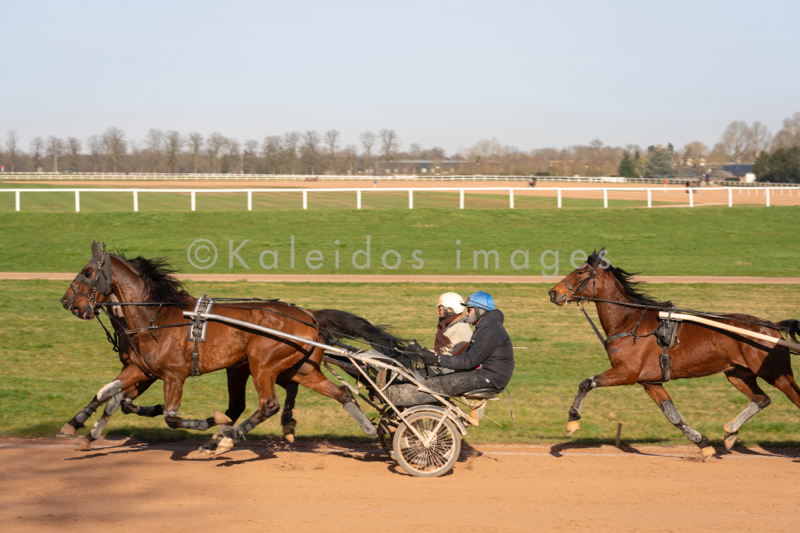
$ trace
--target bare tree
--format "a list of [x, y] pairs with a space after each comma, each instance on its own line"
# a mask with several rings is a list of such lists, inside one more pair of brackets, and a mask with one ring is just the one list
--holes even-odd
[[269, 174], [276, 174], [281, 161], [283, 148], [282, 143], [282, 138], [279, 136], [270, 136], [265, 138], [262, 147], [262, 154], [267, 170]]
[[33, 169], [35, 172], [39, 172], [41, 168], [42, 164], [42, 160], [44, 147], [44, 143], [41, 137], [35, 137], [31, 142], [30, 153]]
[[161, 164], [164, 147], [164, 135], [162, 131], [158, 129], [150, 129], [147, 134], [144, 142], [147, 150], [148, 150], [148, 163], [150, 168], [150, 172], [159, 172]]
[[98, 172], [102, 168], [104, 171], [104, 166], [101, 167], [103, 148], [103, 143], [101, 137], [97, 135], [92, 135], [87, 141], [90, 157], [93, 167], [93, 172]]
[[165, 132], [163, 139], [163, 144], [166, 157], [166, 163], [171, 172], [175, 172], [179, 157], [185, 144], [185, 141], [179, 132], [172, 130]]
[[399, 140], [395, 131], [388, 129], [382, 129], [378, 132], [381, 139], [381, 151], [384, 158], [390, 167], [390, 171], [394, 172], [394, 165], [393, 163], [399, 149]]
[[62, 154], [64, 146], [64, 141], [54, 136], [50, 136], [47, 141], [46, 146], [46, 153], [47, 157], [53, 158], [53, 172], [58, 172], [58, 157]]
[[772, 135], [769, 132], [766, 126], [759, 121], [755, 121], [749, 129], [747, 138], [748, 144], [748, 149], [752, 154], [752, 159], [755, 160], [760, 156], [761, 152], [767, 149], [772, 139]]
[[328, 164], [329, 170], [336, 172], [336, 154], [338, 147], [338, 141], [340, 134], [339, 130], [334, 129], [326, 132], [325, 135], [325, 144], [327, 148]]
[[103, 147], [106, 155], [115, 174], [117, 172], [127, 149], [127, 145], [124, 139], [124, 132], [116, 127], [112, 126], [107, 129], [102, 138]]
[[193, 158], [193, 172], [196, 174], [198, 171], [198, 163], [200, 155], [203, 145], [203, 136], [197, 132], [193, 132], [188, 135], [187, 143]]
[[217, 166], [219, 162], [219, 155], [226, 142], [226, 138], [221, 134], [217, 132], [213, 132], [206, 141], [206, 153], [209, 159], [212, 174], [217, 172]]
[[231, 172], [236, 173], [237, 168], [241, 173], [241, 145], [236, 139], [227, 139], [224, 148], [224, 153], [222, 163], [222, 172], [227, 173]]
[[301, 134], [297, 132], [289, 132], [284, 134], [284, 151], [286, 160], [291, 174], [297, 174], [296, 166], [298, 158], [298, 147], [300, 142]]
[[79, 169], [82, 146], [80, 139], [73, 137], [68, 137], [66, 142], [67, 160], [68, 168], [75, 169]]
[[371, 171], [373, 154], [372, 156], [373, 147], [376, 141], [376, 135], [372, 132], [367, 131], [360, 134], [360, 138], [363, 150], [364, 166], [365, 171], [367, 172]]
[[246, 140], [242, 152], [242, 173], [252, 174], [256, 170], [257, 162], [257, 158], [258, 142], [254, 140]]
[[746, 122], [742, 121], [734, 121], [728, 125], [723, 134], [721, 141], [730, 157], [732, 157], [735, 163], [740, 163], [747, 149], [749, 133], [749, 128]]
[[782, 148], [786, 149], [797, 146], [800, 146], [800, 111], [791, 117], [784, 119], [783, 123], [783, 127], [776, 135], [773, 142], [772, 149], [774, 150]]
[[301, 158], [308, 174], [314, 175], [319, 156], [318, 149], [320, 138], [319, 134], [315, 131], [308, 130], [302, 135]]
[[19, 144], [19, 137], [15, 130], [9, 130], [7, 134], [6, 145], [9, 152], [11, 172], [15, 172], [16, 160], [19, 153], [18, 142]]
[[701, 142], [697, 141], [686, 144], [683, 150], [684, 165], [693, 167], [696, 173], [700, 175], [700, 167], [705, 165], [708, 152], [708, 147]]

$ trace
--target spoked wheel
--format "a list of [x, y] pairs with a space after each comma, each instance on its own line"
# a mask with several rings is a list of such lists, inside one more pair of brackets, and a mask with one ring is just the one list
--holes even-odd
[[397, 422], [396, 417], [383, 415], [379, 421], [377, 428], [379, 444], [386, 454], [390, 456], [392, 459], [396, 459], [393, 449], [393, 441], [394, 435], [397, 429]]
[[[420, 411], [410, 415], [399, 427], [395, 433], [393, 441], [394, 457], [398, 462], [409, 474], [420, 477], [435, 477], [443, 475], [452, 469], [460, 454], [461, 434], [453, 421], [441, 412], [433, 411]], [[424, 440], [420, 440], [408, 426], [414, 427]]]

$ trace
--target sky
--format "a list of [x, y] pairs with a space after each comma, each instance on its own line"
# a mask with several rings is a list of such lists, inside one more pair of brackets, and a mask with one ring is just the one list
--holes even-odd
[[150, 128], [207, 134], [216, 131], [240, 141], [295, 131], [338, 129], [344, 145], [357, 145], [360, 131], [396, 130], [403, 149], [412, 143], [442, 147], [450, 154], [488, 138], [524, 150], [585, 144], [597, 138], [611, 146], [668, 144], [680, 147], [697, 139], [712, 147], [732, 120], [761, 121], [775, 135], [784, 119], [800, 111], [800, 1], [525, 1], [389, 2], [257, 1], [35, 1], [0, 0], [0, 139], [10, 129], [16, 130], [25, 149], [34, 136], [87, 137], [114, 125], [124, 130], [128, 139], [142, 140]]

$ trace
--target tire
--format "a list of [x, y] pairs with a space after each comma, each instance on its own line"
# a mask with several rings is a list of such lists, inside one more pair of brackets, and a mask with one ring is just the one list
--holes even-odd
[[[459, 457], [461, 445], [461, 434], [456, 425], [448, 416], [442, 421], [443, 413], [435, 411], [425, 411], [414, 412], [400, 425], [394, 435], [393, 443], [394, 457], [405, 471], [414, 476], [421, 477], [438, 477], [450, 471]], [[409, 426], [413, 427], [426, 439], [438, 425], [438, 431], [427, 448], [418, 439]]]

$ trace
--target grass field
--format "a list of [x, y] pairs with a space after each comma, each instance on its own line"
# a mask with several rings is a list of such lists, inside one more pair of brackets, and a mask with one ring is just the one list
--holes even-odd
[[[82, 189], [80, 196], [80, 208], [83, 213], [121, 213], [133, 211], [133, 196], [131, 192], [91, 192], [92, 186], [71, 186], [62, 188]], [[29, 213], [44, 212], [75, 212], [75, 196], [73, 192], [54, 191], [50, 192], [21, 193], [21, 212]], [[191, 196], [188, 188], [186, 192], [164, 193], [141, 191], [138, 195], [138, 208], [141, 213], [168, 211], [191, 212]], [[242, 211], [247, 209], [247, 194], [243, 191], [232, 193], [202, 192], [196, 194], [196, 210], [203, 213], [211, 211]], [[253, 211], [302, 210], [302, 196], [299, 192], [254, 192], [252, 204]], [[362, 191], [362, 210], [407, 209], [409, 204], [407, 193], [402, 191], [374, 191], [367, 188]], [[308, 194], [308, 210], [356, 209], [356, 192], [316, 192], [312, 190]], [[414, 191], [414, 209], [457, 209], [459, 205], [459, 194], [457, 188], [452, 192]], [[465, 198], [465, 209], [509, 209], [508, 194], [481, 194], [467, 191]], [[543, 192], [541, 196], [515, 195], [515, 209], [557, 209], [557, 199]], [[0, 184], [0, 212], [15, 212], [15, 195], [2, 189], [18, 189], [35, 188], [54, 189], [60, 187], [52, 185], [37, 186], [33, 185]], [[609, 196], [609, 207], [640, 207], [648, 205], [646, 201], [639, 199], [626, 199], [639, 192], [612, 191]], [[564, 192], [563, 209], [602, 207], [602, 200], [570, 198], [568, 189]], [[662, 205], [668, 202], [653, 201], [654, 206]], [[165, 184], [162, 188], [169, 189], [171, 184]]]
[[[0, 281], [0, 402], [3, 406], [2, 436], [52, 436], [104, 384], [115, 376], [119, 365], [98, 324], [79, 321], [61, 308], [59, 300], [67, 287], [65, 282], [29, 281], [17, 282]], [[499, 426], [486, 419], [480, 428], [469, 430], [469, 442], [566, 443], [563, 433], [568, 408], [581, 380], [610, 368], [604, 352], [577, 308], [557, 308], [547, 301], [548, 285], [480, 285], [458, 288], [464, 292], [481, 289], [491, 292], [506, 315], [506, 326], [514, 342], [517, 368], [509, 388], [513, 396], [516, 426], [512, 425], [506, 400], [493, 403], [486, 412]], [[426, 284], [297, 284], [193, 283], [188, 286], [193, 294], [271, 298], [276, 297], [312, 308], [333, 307], [357, 313], [373, 321], [394, 323], [397, 333], [432, 346], [436, 297], [453, 286]], [[685, 438], [669, 423], [639, 386], [593, 391], [586, 401], [582, 430], [575, 436], [582, 442], [613, 442], [617, 422], [623, 422], [623, 442], [685, 444]], [[797, 305], [800, 287], [717, 285], [660, 285], [650, 288], [655, 296], [693, 308], [747, 312], [776, 319], [800, 316]], [[747, 405], [747, 400], [720, 375], [702, 379], [674, 381], [666, 387], [688, 422], [720, 444], [723, 426]], [[357, 426], [337, 403], [301, 388], [296, 416], [300, 438], [362, 438]], [[764, 386], [774, 403], [743, 428], [740, 441], [746, 444], [797, 444], [800, 440], [800, 412], [776, 389]], [[192, 417], [206, 416], [227, 404], [223, 372], [187, 381], [181, 412]], [[109, 423], [109, 433], [157, 440], [193, 437], [194, 433], [168, 430], [161, 419], [146, 419], [118, 414]], [[277, 416], [255, 429], [255, 436], [278, 436]], [[143, 405], [163, 402], [160, 382], [140, 399]], [[247, 414], [255, 405], [254, 391], [249, 393]]]
[[[614, 265], [651, 275], [800, 276], [800, 211], [792, 207], [741, 206], [694, 209], [466, 209], [400, 209], [360, 210], [348, 209], [178, 212], [174, 211], [102, 213], [0, 212], [0, 271], [75, 272], [87, 262], [91, 240], [101, 240], [129, 255], [164, 256], [185, 273], [368, 274], [451, 274], [564, 275], [572, 270], [569, 259], [574, 250], [591, 251], [605, 246]], [[206, 271], [191, 266], [186, 252], [196, 239], [210, 239], [218, 249], [218, 261]], [[370, 236], [370, 268], [356, 269], [352, 260], [354, 252], [366, 249], [366, 236]], [[390, 249], [396, 251], [401, 260], [396, 269], [388, 269], [381, 260]], [[497, 250], [497, 269], [493, 255], [487, 264], [480, 254], [475, 265], [475, 251]], [[273, 264], [270, 254], [259, 260], [265, 250], [278, 251], [277, 268], [264, 269]], [[529, 253], [527, 268], [522, 253], [515, 258], [518, 269], [511, 265], [511, 256], [518, 249]], [[559, 251], [559, 271], [555, 271], [553, 254], [541, 256], [546, 250]], [[307, 262], [307, 253], [317, 249], [324, 259]], [[238, 253], [249, 269], [229, 253], [247, 240]], [[295, 244], [294, 265], [291, 269], [290, 244], [293, 235]], [[396, 265], [397, 257], [390, 253], [385, 259], [388, 266]], [[363, 266], [367, 255], [356, 256], [357, 265]], [[423, 266], [412, 257], [418, 249]], [[339, 269], [334, 262], [337, 251], [340, 259]], [[460, 269], [455, 266], [460, 251]]]

